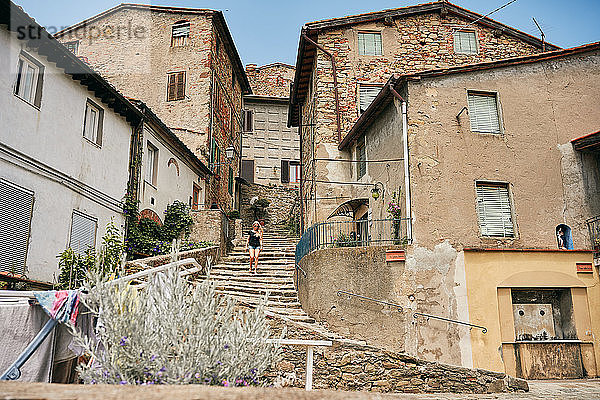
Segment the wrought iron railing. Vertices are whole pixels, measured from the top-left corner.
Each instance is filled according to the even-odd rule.
[[[592,247],[596,252],[600,252],[600,215],[586,220],[588,228]]]
[[[451,323],[467,326],[470,328],[468,329],[476,328],[481,329],[483,334],[487,333],[487,328],[483,326],[477,325],[462,321],[450,319],[438,316],[422,313],[417,312],[413,313],[413,319],[418,319],[419,317],[423,317],[427,319],[435,319]]]
[[[403,307],[397,304],[364,296],[349,292],[340,290],[337,293],[338,296],[342,296],[345,295],[351,297],[355,297],[365,301],[373,302],[390,306],[391,307],[397,308],[398,312],[399,312],[403,311]]]
[[[303,257],[313,251],[325,248],[340,247],[358,247],[362,246],[394,244],[399,245],[406,244],[409,239],[405,233],[406,218],[399,218],[397,219],[359,220],[345,221],[322,222],[311,226],[304,232],[296,247],[295,259],[297,266]]]

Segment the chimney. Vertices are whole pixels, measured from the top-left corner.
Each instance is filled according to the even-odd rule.
[[[257,66],[256,64],[247,64],[246,67],[246,72],[251,72],[256,70]]]

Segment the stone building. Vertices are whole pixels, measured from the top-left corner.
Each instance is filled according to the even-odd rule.
[[[557,47],[503,24],[447,2],[440,1],[413,6],[313,22],[304,25],[300,35],[293,88],[290,95],[289,124],[295,127],[300,126],[302,183],[301,192],[304,219],[307,224],[326,219],[341,201],[347,199],[349,185],[344,183],[357,181],[358,177],[350,175],[343,162],[329,160],[334,159],[351,160],[353,155],[347,150],[339,150],[338,146],[363,111],[393,73],[405,74],[435,68],[448,68],[452,66],[538,53],[544,50],[555,50]]]
[[[252,94],[244,96],[245,109],[250,112],[253,123],[249,125],[247,131],[243,135],[242,170],[241,176],[246,182],[267,185],[298,186],[300,174],[299,157],[299,139],[297,129],[287,127],[289,90],[294,73],[294,67],[283,63],[275,63],[258,67],[252,64],[247,65],[246,70],[252,89]]]
[[[252,93],[247,77],[222,13],[215,10],[131,4],[121,4],[61,31],[55,36],[77,55],[91,65],[127,96],[143,100],[187,146],[202,161],[209,166],[214,175],[210,177],[204,198],[198,203],[202,206],[216,206],[228,210],[236,206],[236,180],[241,165],[242,95]],[[235,149],[232,159],[225,158],[228,147]]]
[[[354,229],[362,247],[317,250],[305,256],[300,263],[305,275],[298,278],[301,303],[310,314],[327,321],[330,327],[429,359],[501,372],[528,379],[597,377],[600,354],[600,299],[598,263],[593,256],[598,250],[600,203],[599,144],[600,42],[580,47],[506,59],[393,76],[339,144],[339,150],[356,153],[356,146],[364,146],[365,160],[402,156],[407,164],[352,162],[348,176],[363,170],[365,184],[378,182],[379,196],[372,197],[373,186],[352,187],[351,198],[365,199],[368,217],[365,221],[349,221],[346,225]],[[399,235],[413,239],[399,251],[393,239],[378,247],[381,234],[391,240],[394,223],[381,228],[376,220],[390,217],[389,202],[399,203],[402,219]],[[334,296],[338,289],[400,305],[404,312],[391,314],[384,308]],[[322,237],[329,235],[328,229],[316,229]]]

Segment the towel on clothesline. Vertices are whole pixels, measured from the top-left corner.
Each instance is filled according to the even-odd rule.
[[[79,290],[62,290],[60,291],[40,291],[34,292],[34,296],[40,305],[49,316],[61,323],[65,323],[70,322],[75,325],[78,313],[79,299]]]

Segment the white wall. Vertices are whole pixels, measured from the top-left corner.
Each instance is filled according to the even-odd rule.
[[[157,213],[163,221],[164,219],[164,212],[167,206],[177,200],[189,205],[189,200],[193,193],[193,184],[195,183],[200,187],[199,202],[203,203],[205,197],[205,181],[200,179],[198,174],[179,156],[177,151],[164,140],[150,127],[146,126],[144,130],[144,143],[142,161],[140,201],[139,210],[150,209]],[[156,186],[146,182],[146,177],[148,148],[148,143],[158,149],[158,157],[156,177]],[[179,174],[174,164],[168,165],[170,158],[175,159],[179,168]],[[154,199],[154,204],[150,203],[152,198]],[[198,208],[206,208],[202,204]]]
[[[34,210],[27,262],[29,279],[50,281],[57,269],[56,257],[68,244],[72,210],[77,209],[98,219],[98,230],[96,240],[98,245],[107,222],[113,217],[118,226],[123,224],[119,203],[125,193],[128,176],[129,147],[132,128],[122,116],[118,115],[92,93],[35,51],[24,47],[25,43],[2,27],[0,36],[0,176],[35,192]],[[13,94],[18,58],[22,49],[45,66],[41,104],[39,110]],[[87,98],[104,108],[103,135],[101,148],[83,137],[83,123]]]

